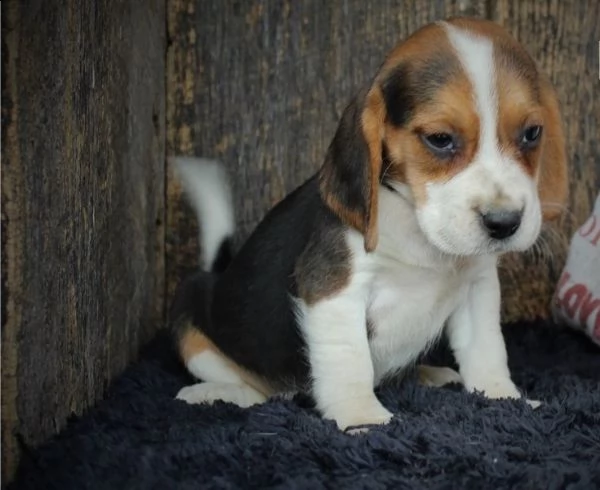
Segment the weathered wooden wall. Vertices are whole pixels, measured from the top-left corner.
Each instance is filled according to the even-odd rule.
[[[598,142],[600,112],[597,48],[600,35],[598,0],[559,1],[553,0],[447,0],[431,1],[409,0],[339,0],[333,1],[255,0],[244,2],[212,0],[170,0],[168,12],[169,46],[167,68],[167,153],[180,153],[221,158],[233,177],[238,225],[237,244],[247,236],[267,210],[319,167],[342,110],[355,91],[370,78],[388,50],[398,41],[423,24],[452,15],[474,15],[488,17],[508,27],[527,47],[556,84],[563,104],[571,162],[572,192],[565,218],[549,232],[539,251],[524,257],[507,257],[502,264],[505,320],[546,315],[571,232],[585,219],[600,184],[600,158]],[[197,226],[188,208],[182,203],[177,182],[167,179],[167,282],[170,295],[182,273],[197,262]]]
[[[17,437],[27,444],[36,444],[58,430],[72,412],[80,413],[98,399],[113,375],[121,371],[160,324],[163,311],[164,285],[164,207],[165,63],[166,41],[164,0],[82,2],[77,0],[13,1],[2,2],[2,474],[4,483],[13,471],[19,452]]]

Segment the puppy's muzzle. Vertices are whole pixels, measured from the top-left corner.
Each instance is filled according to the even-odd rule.
[[[502,240],[510,237],[516,233],[521,224],[523,210],[514,211],[516,210],[497,209],[484,212],[480,212],[480,217],[482,226],[490,238],[498,240]]]

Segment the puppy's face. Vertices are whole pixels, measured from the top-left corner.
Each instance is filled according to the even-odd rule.
[[[431,243],[444,252],[456,255],[474,255],[527,249],[537,239],[543,218],[553,218],[566,198],[566,163],[563,137],[557,102],[553,89],[521,46],[500,27],[490,22],[465,19],[457,19],[427,26],[398,46],[388,57],[362,101],[355,102],[354,118],[342,119],[336,138],[345,126],[360,127],[364,149],[354,148],[354,155],[363,154],[368,184],[362,184],[366,215],[363,225],[367,248],[373,248],[376,241],[376,193],[372,185],[382,182],[413,203],[421,229]],[[328,202],[342,201],[342,215],[358,222],[334,188]]]

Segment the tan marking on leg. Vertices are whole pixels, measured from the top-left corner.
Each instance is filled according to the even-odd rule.
[[[186,365],[193,357],[206,351],[211,351],[222,359],[230,369],[237,373],[244,382],[267,397],[273,395],[276,391],[264,380],[236,363],[219,350],[217,346],[205,335],[201,331],[199,328],[189,323],[181,329],[182,333],[179,342],[179,351],[183,360]]]
[[[185,330],[179,341],[180,354],[184,362],[187,364],[192,357],[207,350],[215,350],[211,348],[213,345],[209,339],[197,329],[188,324],[185,329]]]

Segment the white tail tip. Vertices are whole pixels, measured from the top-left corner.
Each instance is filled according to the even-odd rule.
[[[200,229],[201,263],[204,270],[211,270],[222,243],[233,235],[235,228],[235,223],[232,194],[228,177],[223,165],[217,161],[208,159],[191,157],[176,157],[169,160],[187,198],[197,216]]]

